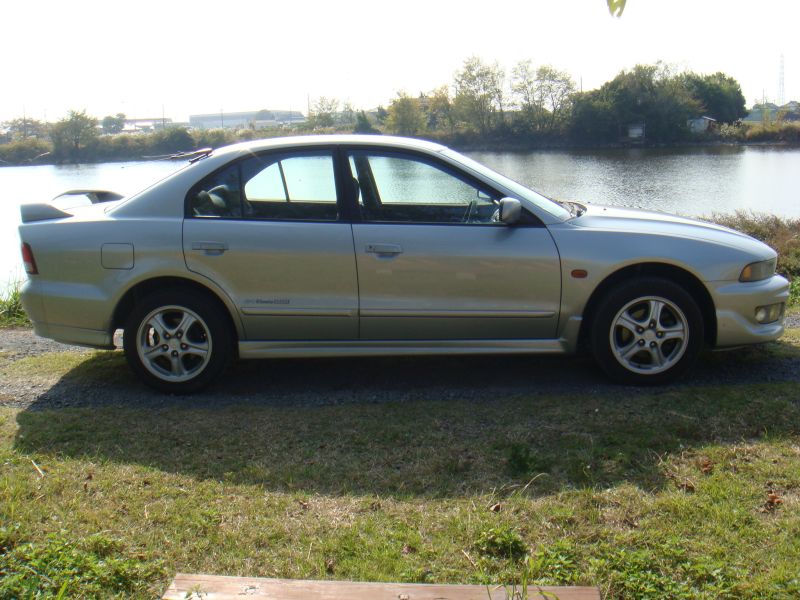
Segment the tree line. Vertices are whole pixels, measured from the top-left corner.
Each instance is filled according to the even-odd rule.
[[[705,75],[689,72],[675,72],[666,64],[642,65],[623,71],[598,89],[585,92],[579,91],[573,78],[566,72],[549,65],[534,66],[530,60],[518,62],[508,74],[496,63],[487,63],[473,56],[456,73],[452,83],[415,97],[400,92],[388,107],[385,127],[389,132],[407,135],[432,134],[436,136],[499,139],[521,142],[529,145],[566,144],[612,144],[626,138],[629,125],[640,124],[646,125],[646,140],[652,143],[673,143],[691,139],[689,119],[707,115],[720,123],[733,123],[746,116],[745,99],[737,80],[721,72]]]
[[[173,126],[144,135],[123,133],[125,115],[120,113],[98,119],[75,109],[59,122],[48,124],[24,117],[5,123],[7,144],[0,144],[0,161],[16,164],[32,161],[64,162],[131,159],[229,143],[233,141],[293,133],[330,132],[388,133],[437,139],[456,146],[523,147],[609,145],[625,139],[630,125],[644,125],[648,144],[677,143],[691,139],[688,119],[706,115],[721,123],[735,123],[747,114],[739,82],[722,72],[709,75],[675,71],[665,64],[639,65],[621,72],[596,90],[581,91],[570,74],[551,65],[536,65],[528,59],[519,62],[507,71],[498,64],[474,56],[467,59],[455,73],[451,82],[413,96],[401,91],[387,106],[368,112],[326,96],[315,99],[305,122],[286,129],[196,130]]]

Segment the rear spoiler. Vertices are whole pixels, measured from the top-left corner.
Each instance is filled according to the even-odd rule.
[[[70,213],[64,211],[49,203],[36,203],[34,204],[22,204],[20,208],[21,212],[21,219],[23,223],[72,217]],[[82,189],[77,189],[65,192],[57,196],[52,200],[54,201],[67,196],[85,196],[93,204],[108,202],[123,199],[124,196],[115,192],[104,190]]]
[[[118,193],[105,190],[84,189],[68,190],[60,194],[53,199],[54,201],[57,199],[65,196],[80,195],[86,196],[93,204],[119,200],[125,197]]]
[[[22,223],[26,223],[39,221],[66,218],[73,216],[49,204],[43,203],[37,203],[35,204],[24,204],[20,205],[21,217]]]

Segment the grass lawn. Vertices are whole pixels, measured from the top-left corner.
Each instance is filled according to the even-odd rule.
[[[156,410],[113,407],[36,411],[0,409],[0,597],[109,597],[152,598],[160,594],[176,571],[272,577],[451,583],[510,583],[525,574],[538,583],[597,585],[607,598],[788,598],[800,596],[800,393],[795,383],[621,391],[617,386],[589,395],[522,395],[481,402],[454,399],[306,407],[240,405],[201,409],[175,399]],[[49,378],[78,369],[94,355],[42,355],[13,362],[0,356],[0,377]],[[800,355],[800,332],[795,330],[765,352],[780,356]],[[95,382],[115,375],[115,369],[87,370]]]

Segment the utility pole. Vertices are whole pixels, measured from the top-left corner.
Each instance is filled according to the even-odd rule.
[[[784,56],[782,52],[780,56],[779,69],[778,94],[778,105],[782,107],[785,103],[784,71]]]
[[[221,128],[224,129],[224,116],[223,109],[221,106],[220,111],[220,116]]]

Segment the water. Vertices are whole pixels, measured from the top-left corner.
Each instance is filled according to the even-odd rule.
[[[472,158],[548,196],[560,199],[586,201],[594,203],[650,209],[692,216],[700,216],[746,210],[771,213],[784,217],[800,217],[800,149],[731,146],[688,149],[650,149],[606,150],[583,152],[469,153]]]
[[[649,209],[698,216],[746,210],[772,213],[784,217],[800,217],[800,149],[748,147],[712,147],[696,149],[651,149],[514,153],[470,152],[471,157],[551,197]],[[45,201],[68,189],[81,188],[107,189],[126,194],[133,193],[162,178],[185,163],[145,162],[68,166],[0,167],[0,290],[10,282],[24,278],[19,251],[19,241],[16,229],[19,222],[19,203]]]
[[[126,194],[133,194],[184,166],[186,162],[152,161],[132,163],[111,163],[92,165],[6,167],[0,168],[0,293],[13,283],[24,279],[25,275],[20,254],[20,242],[17,230],[20,220],[19,204],[35,202],[46,202],[62,192],[73,189],[104,189]]]

